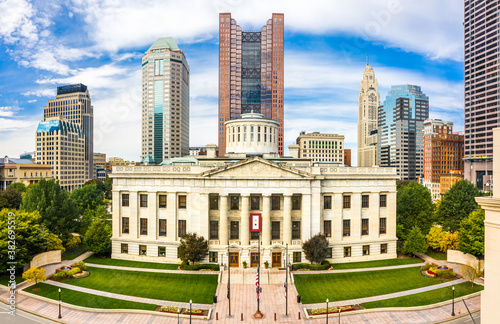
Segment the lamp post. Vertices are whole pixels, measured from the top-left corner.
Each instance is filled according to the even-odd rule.
[[[452,297],[453,295],[452,300],[452,311],[451,316],[455,316],[454,307],[454,294],[455,288],[453,285],[452,290],[452,295],[453,293]]]
[[[286,288],[285,286],[286,293],[285,291],[286,297],[286,312],[285,317],[288,317],[288,280],[288,243],[286,243],[286,247],[285,266],[286,274],[285,283]]]
[[[190,319],[189,323],[191,324],[192,318],[192,300],[188,301],[190,302]]]
[[[58,318],[60,319],[62,318],[61,311],[61,290],[60,288],[58,289],[59,295],[59,313]]]
[[[328,324],[328,306],[329,300],[327,297],[326,302],[326,323]]]
[[[338,323],[340,324],[341,318],[341,313],[340,315],[341,311],[341,309],[339,306],[339,313],[338,311],[339,316],[339,320]]]
[[[228,316],[229,318],[232,317],[231,312],[231,307],[230,290],[230,263],[231,263],[230,259],[229,244],[229,239],[228,241],[228,288],[227,292],[228,304],[229,315]]]

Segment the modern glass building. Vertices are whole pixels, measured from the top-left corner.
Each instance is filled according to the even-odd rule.
[[[241,118],[241,114],[250,113],[262,113],[266,119],[270,119],[280,123],[278,131],[278,153],[283,156],[283,79],[283,39],[284,15],[273,13],[272,17],[260,31],[244,32],[229,13],[220,13],[219,18],[219,126],[218,139],[220,156],[224,156],[226,152],[226,134],[225,121]]]
[[[424,141],[423,122],[429,117],[429,99],[421,90],[421,86],[409,85],[400,85],[398,86],[392,86],[390,91],[385,100],[383,106],[379,107],[378,118],[378,148],[377,153],[378,165],[384,167],[395,167],[402,180],[414,180],[423,175],[424,167]]]
[[[157,39],[143,56],[142,63],[142,160],[149,156],[158,164],[164,160],[189,154],[189,67],[185,56],[171,37]]]

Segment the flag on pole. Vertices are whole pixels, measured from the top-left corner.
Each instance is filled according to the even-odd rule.
[[[259,300],[259,294],[260,290],[259,283],[259,271],[260,267],[258,266],[256,275],[256,279],[257,295],[257,300]]]
[[[287,281],[285,281],[284,286],[284,296],[286,300],[287,297]]]

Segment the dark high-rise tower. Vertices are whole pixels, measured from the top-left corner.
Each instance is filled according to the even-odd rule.
[[[219,153],[220,157],[226,153],[226,146],[225,121],[240,118],[241,114],[251,112],[263,114],[265,118],[274,120],[280,123],[277,136],[279,154],[283,156],[283,128],[284,124],[283,103],[284,73],[283,67],[284,59],[283,53],[284,15],[274,13],[260,32],[245,32],[236,24],[236,20],[232,19],[230,13],[220,13],[219,18],[219,108],[218,133]]]

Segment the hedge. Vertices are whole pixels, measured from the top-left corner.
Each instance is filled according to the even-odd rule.
[[[328,261],[325,260],[321,265],[315,265],[307,263],[296,263],[292,265],[292,270],[308,269],[311,270],[324,270],[328,269],[331,265]]]
[[[189,265],[183,262],[180,267],[181,267],[182,270],[191,270],[195,271],[198,270],[207,269],[217,271],[219,271],[219,265],[217,264],[205,264]]]

